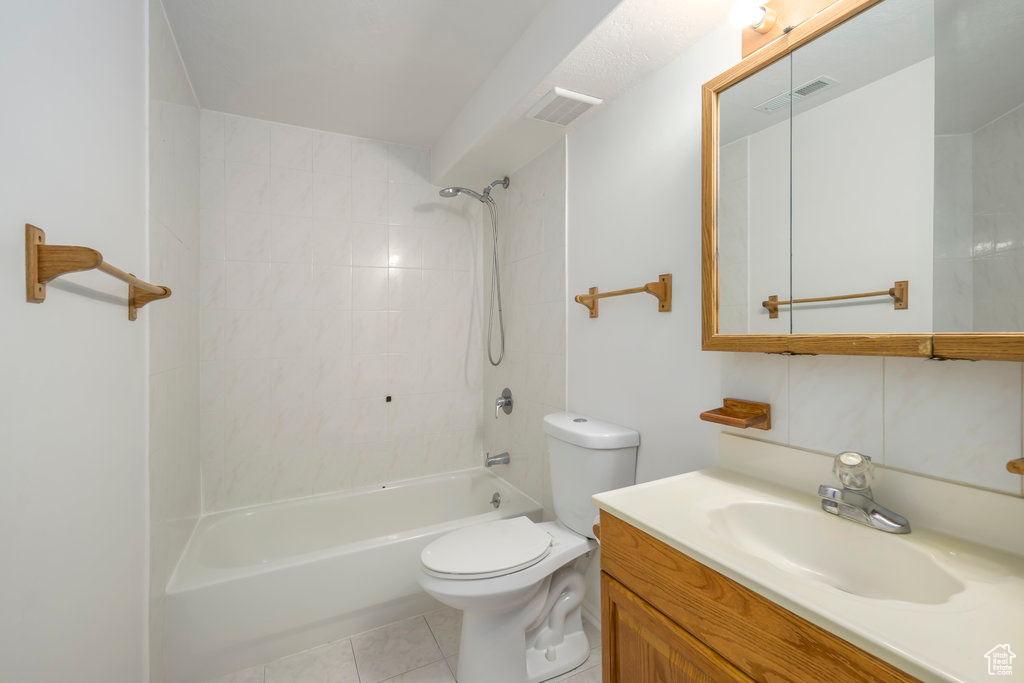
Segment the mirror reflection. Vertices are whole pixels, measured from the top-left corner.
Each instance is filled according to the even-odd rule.
[[[1024,331],[1024,106],[1024,4],[1016,0],[886,0],[728,90],[720,98],[719,241],[720,334],[894,333]]]

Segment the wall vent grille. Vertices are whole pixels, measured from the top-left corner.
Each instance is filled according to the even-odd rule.
[[[561,126],[568,125],[594,106],[601,104],[603,100],[557,87],[550,91],[527,112],[527,117]]]
[[[838,85],[838,81],[828,76],[820,76],[793,89],[792,92],[786,91],[754,107],[756,110],[767,113],[771,113],[788,106],[793,102],[798,102],[806,98]]]

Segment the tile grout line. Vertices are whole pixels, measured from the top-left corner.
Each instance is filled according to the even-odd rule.
[[[434,630],[426,616],[429,612],[421,615],[435,643],[436,644],[441,655],[441,661],[443,661],[451,674],[453,679],[455,679],[456,675],[454,671],[452,671],[450,663],[448,661],[448,657],[445,655],[444,650],[441,646],[437,636],[434,632]]]

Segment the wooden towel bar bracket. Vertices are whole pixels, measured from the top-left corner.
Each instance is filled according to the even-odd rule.
[[[45,231],[35,226],[26,223],[25,230],[26,256],[26,298],[28,302],[40,303],[46,300],[46,283],[68,273],[97,269],[128,284],[129,320],[137,320],[137,310],[152,301],[169,297],[172,293],[169,288],[146,282],[105,262],[101,253],[94,249],[79,246],[49,245],[45,244]]]
[[[589,318],[599,318],[598,299],[637,293],[648,293],[656,297],[659,301],[658,312],[670,312],[672,296],[672,274],[661,274],[657,282],[650,282],[638,287],[599,293],[597,287],[591,287],[588,294],[577,295],[574,300],[588,308],[590,312]]]

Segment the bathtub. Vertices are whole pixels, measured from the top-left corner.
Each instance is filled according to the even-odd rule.
[[[422,592],[416,581],[420,552],[427,543],[452,530],[480,522],[525,515],[540,522],[542,506],[505,481],[481,467],[363,489],[205,515],[200,520],[166,589],[166,657],[170,683],[195,683],[426,611],[439,604]],[[498,509],[491,502],[494,493],[501,494]]]

